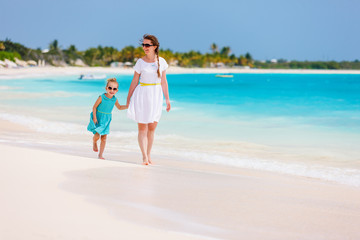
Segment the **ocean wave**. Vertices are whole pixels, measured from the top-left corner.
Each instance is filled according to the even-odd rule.
[[[35,117],[23,115],[8,113],[4,112],[0,112],[0,119],[8,121],[27,127],[33,131],[45,133],[67,135],[67,134],[74,135],[82,135],[88,132],[86,128],[87,128],[87,123],[81,124],[72,123],[66,122],[55,121],[51,121]],[[137,137],[138,132],[111,131],[111,136],[117,138],[123,139],[128,138],[132,138]]]
[[[4,86],[0,86],[0,90],[11,90],[18,89],[22,89],[22,87],[18,87]]]
[[[189,159],[206,163],[220,164],[221,165],[249,169],[258,170],[291,175],[303,177],[307,177],[324,180],[357,187],[360,187],[360,170],[348,168],[338,168],[312,164],[308,165],[300,163],[289,163],[268,159],[233,157],[222,154],[194,151],[182,151],[163,149],[161,154],[168,154],[183,158],[184,159]]]
[[[22,115],[6,113],[0,113],[0,119],[6,120],[14,123],[22,125],[31,129],[32,130],[39,132],[47,133],[62,134],[79,134],[84,133],[84,126],[76,124],[53,121],[49,121],[42,119],[34,117]]]
[[[270,159],[251,157],[244,157],[240,156],[235,152],[226,152],[227,150],[222,148],[223,152],[217,151],[220,145],[219,142],[204,142],[179,136],[174,134],[162,135],[157,133],[156,138],[156,153],[183,159],[189,159],[191,161],[218,164],[227,166],[266,171],[297,176],[314,178],[343,184],[351,186],[360,187],[360,170],[352,168],[339,168],[322,165],[311,163],[288,162]],[[3,112],[0,112],[0,119],[8,121],[25,126],[37,132],[64,135],[82,135],[87,134],[86,125],[54,121],[50,121],[34,117]],[[116,141],[121,141],[123,149],[133,151],[138,150],[137,141],[137,131],[111,131],[111,137]],[[267,151],[266,146],[247,143],[238,143],[231,147],[238,147],[239,144],[244,148]],[[195,150],[199,143],[207,144],[207,147],[199,151]],[[228,142],[225,146],[229,146]]]

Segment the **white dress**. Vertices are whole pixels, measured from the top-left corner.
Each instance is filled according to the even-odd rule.
[[[135,71],[140,74],[140,83],[136,87],[132,95],[127,112],[127,116],[131,119],[139,123],[145,124],[150,123],[159,122],[161,115],[162,111],[163,99],[163,93],[161,85],[161,78],[158,77],[157,73],[158,65],[157,61],[152,63],[148,63],[141,59],[138,59],[134,67]],[[168,65],[163,57],[159,57],[160,69],[160,74],[168,68]]]

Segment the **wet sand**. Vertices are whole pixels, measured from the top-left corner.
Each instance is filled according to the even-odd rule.
[[[86,157],[87,153],[67,154],[16,144],[8,143],[0,143],[0,149],[2,153],[0,171],[2,197],[0,201],[0,238],[5,239],[115,239],[123,238],[132,239],[285,239],[360,239],[358,228],[360,221],[360,189],[348,186],[309,178],[263,172],[188,161],[189,159],[171,159],[159,155],[155,166],[142,166],[135,153],[125,152],[109,160],[100,160],[93,157]],[[16,124],[1,120],[0,135],[14,131],[22,132],[32,130],[17,128]]]

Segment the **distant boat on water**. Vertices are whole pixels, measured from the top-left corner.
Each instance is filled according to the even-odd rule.
[[[232,78],[235,76],[228,74],[222,74],[220,75],[221,74],[217,75],[214,77],[228,78]]]
[[[86,74],[87,75],[81,74],[79,78],[80,80],[85,79],[105,79],[106,77],[106,75],[104,74],[100,75]]]

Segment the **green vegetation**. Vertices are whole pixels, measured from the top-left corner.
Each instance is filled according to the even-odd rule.
[[[15,52],[10,52],[0,51],[0,60],[4,60],[7,59],[13,61],[15,61],[15,58],[21,59],[21,57],[19,53]]]
[[[8,59],[14,61],[15,58],[22,59],[26,61],[31,60],[38,62],[38,60],[43,60],[48,64],[59,66],[64,66],[68,65],[73,66],[77,65],[100,66],[109,66],[112,62],[117,62],[134,64],[136,60],[144,55],[142,47],[127,46],[120,50],[113,47],[107,47],[99,46],[95,48],[90,48],[84,51],[78,51],[75,45],[71,45],[66,49],[62,49],[57,40],[50,42],[47,51],[43,51],[39,48],[35,49],[28,48],[19,43],[15,43],[8,39],[0,42],[0,60]],[[212,52],[203,54],[198,51],[192,50],[184,53],[174,52],[169,49],[160,49],[159,55],[165,58],[171,65],[175,65],[183,67],[239,67],[285,69],[360,69],[360,63],[358,60],[352,61],[344,61],[340,62],[332,61],[288,61],[284,59],[280,59],[276,61],[269,61],[263,62],[254,60],[250,53],[238,56],[232,55],[230,46],[225,46],[220,49],[216,43],[212,43],[209,49]]]
[[[354,62],[348,61],[343,61],[339,62],[333,61],[329,61],[325,62],[321,61],[287,61],[279,59],[277,63],[265,62],[266,63],[263,62],[255,61],[254,65],[259,68],[276,69],[331,69],[329,70],[334,69],[332,70],[339,69],[347,69],[351,70],[360,69],[360,63],[358,60],[352,61]]]

